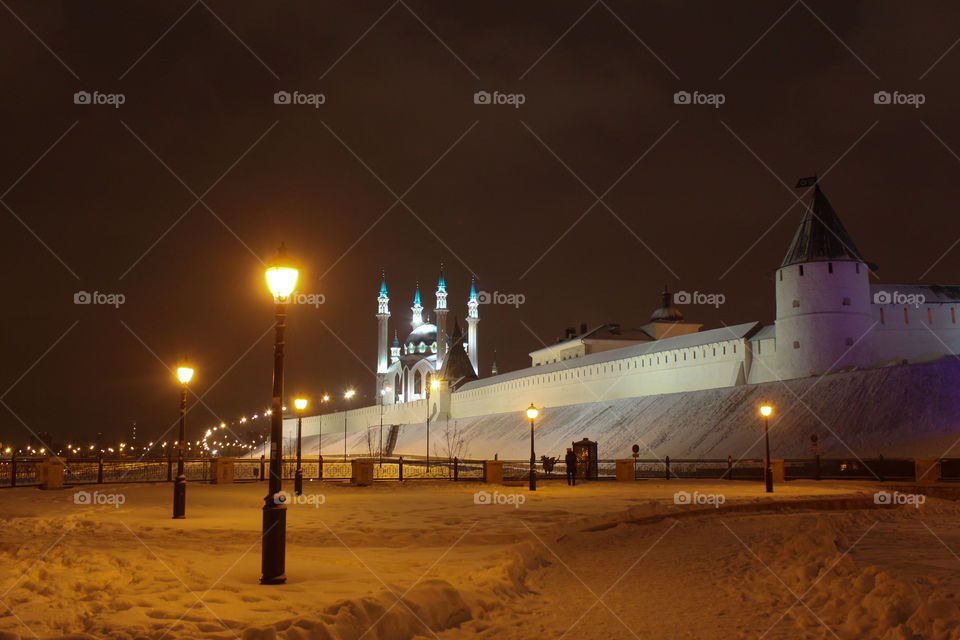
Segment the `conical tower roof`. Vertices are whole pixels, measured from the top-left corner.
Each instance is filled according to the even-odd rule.
[[[464,336],[455,316],[454,319],[454,329],[449,352],[444,360],[440,373],[440,377],[449,383],[451,388],[455,388],[464,383],[478,378],[464,348],[463,342]]]
[[[815,184],[812,206],[808,207],[795,234],[788,250],[782,262],[781,267],[807,262],[824,261],[848,261],[865,262],[855,244],[828,200],[820,188],[819,184]]]

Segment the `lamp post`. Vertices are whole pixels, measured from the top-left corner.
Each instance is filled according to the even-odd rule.
[[[429,472],[430,464],[430,450],[429,446],[430,436],[430,392],[439,388],[439,380],[433,377],[426,386],[426,467]]]
[[[302,421],[303,411],[307,405],[307,400],[304,398],[295,398],[294,405],[298,413],[297,432],[296,464],[295,477],[295,495],[299,496],[302,495],[302,489],[303,479],[301,462],[302,448]]]
[[[382,437],[384,405],[385,394],[393,390],[389,385],[387,385],[380,389],[380,429],[379,438],[380,442],[379,449],[379,465],[382,466],[382,454],[383,442]]]
[[[531,403],[530,407],[527,407],[526,414],[530,421],[530,441],[531,447],[530,452],[530,469],[529,490],[536,491],[535,453],[534,446],[534,424],[539,412],[537,408]]]
[[[347,459],[347,410],[345,404],[344,411],[344,461],[348,460]],[[349,389],[344,395],[344,399],[348,401],[355,396],[355,389]]]
[[[281,243],[276,259],[266,268],[266,281],[275,301],[275,332],[273,386],[271,412],[271,446],[269,490],[264,500],[262,530],[261,584],[281,584],[285,582],[285,549],[286,507],[283,503],[282,488],[282,442],[283,432],[283,363],[285,340],[286,304],[296,285],[298,270],[295,264],[286,254],[286,247]]]
[[[195,371],[187,365],[182,365],[177,368],[177,376],[181,386],[179,422],[179,440],[178,471],[174,486],[173,519],[185,519],[186,479],[184,467],[185,418],[186,410],[187,386]]]
[[[322,480],[322,427],[323,429],[322,416],[320,426],[318,430],[318,452],[319,464],[321,465],[320,474]],[[322,403],[326,404],[330,402],[330,397],[328,394],[324,394],[322,398]]]
[[[766,493],[773,493],[773,481],[770,454],[769,431],[769,418],[772,413],[772,406],[766,403],[760,406],[760,412],[764,419],[765,445],[765,477]]]

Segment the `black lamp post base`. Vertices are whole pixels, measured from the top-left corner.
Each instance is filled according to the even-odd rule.
[[[295,490],[295,496],[302,496],[303,481],[303,477],[302,468],[297,468],[295,474],[295,484],[294,482]]]
[[[285,583],[285,550],[286,506],[282,504],[276,504],[273,495],[268,495],[265,499],[263,511],[262,564],[262,574],[260,578],[260,584],[269,585]]]
[[[174,489],[173,519],[185,519],[186,482],[186,477],[183,475],[178,475],[175,481]]]

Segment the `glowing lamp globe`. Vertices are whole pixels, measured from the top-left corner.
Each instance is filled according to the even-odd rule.
[[[537,418],[539,412],[537,408],[532,404],[526,411],[527,417],[532,420]]]
[[[435,390],[439,388],[440,384],[439,380],[435,378],[431,380],[430,385],[431,389]]]
[[[189,383],[192,378],[194,373],[194,369],[188,366],[181,366],[177,368],[177,377],[181,384],[185,384]]]
[[[293,292],[295,288],[299,272],[296,264],[287,256],[285,247],[282,243],[277,256],[274,260],[267,268],[265,273],[268,287],[275,298],[288,298]]]
[[[344,398],[348,399],[352,398],[355,394],[355,390],[351,389],[344,394]]]
[[[301,411],[305,409],[307,405],[307,399],[303,398],[296,398],[294,401],[294,405],[297,410]]]
[[[760,407],[760,412],[763,417],[769,417],[772,413],[772,408],[769,404],[765,404]]]

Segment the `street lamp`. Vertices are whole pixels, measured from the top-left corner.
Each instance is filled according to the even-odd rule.
[[[297,282],[298,270],[295,264],[286,254],[286,249],[282,242],[275,260],[267,268],[265,274],[268,287],[274,297],[275,307],[275,332],[273,386],[271,412],[271,444],[270,475],[268,495],[264,498],[262,532],[261,584],[281,584],[285,582],[285,549],[286,507],[283,503],[282,484],[283,390],[283,363],[285,339],[286,306]]]
[[[385,385],[380,391],[380,433],[379,438],[380,442],[379,451],[379,463],[382,467],[382,450],[383,444],[382,437],[384,404],[385,394],[391,392],[392,388],[389,385]]]
[[[530,464],[530,471],[529,488],[532,492],[536,490],[535,452],[534,451],[534,424],[539,412],[537,408],[531,403],[530,407],[527,407],[526,414],[530,421],[530,441],[531,445]]]
[[[765,463],[765,475],[766,493],[773,493],[773,481],[770,454],[769,431],[769,418],[772,413],[773,409],[771,405],[764,403],[760,408],[760,412],[764,419],[765,445],[766,454]]]
[[[429,472],[430,465],[430,451],[429,447],[430,433],[430,392],[439,388],[439,380],[434,377],[430,381],[426,388],[426,450],[426,467]]]
[[[307,405],[307,400],[304,398],[295,398],[294,405],[298,413],[297,434],[297,452],[295,478],[295,494],[298,496],[302,495],[302,483],[303,483],[301,462],[302,446],[302,419],[303,411]]]
[[[347,410],[345,404],[344,411],[344,461],[348,460],[347,459]],[[350,389],[344,393],[344,399],[348,401],[355,396],[355,389]]]
[[[186,479],[184,465],[185,418],[186,410],[187,386],[192,378],[194,371],[190,366],[182,365],[177,368],[177,377],[181,385],[179,424],[179,438],[178,473],[174,485],[173,519],[185,519],[185,511]]]

